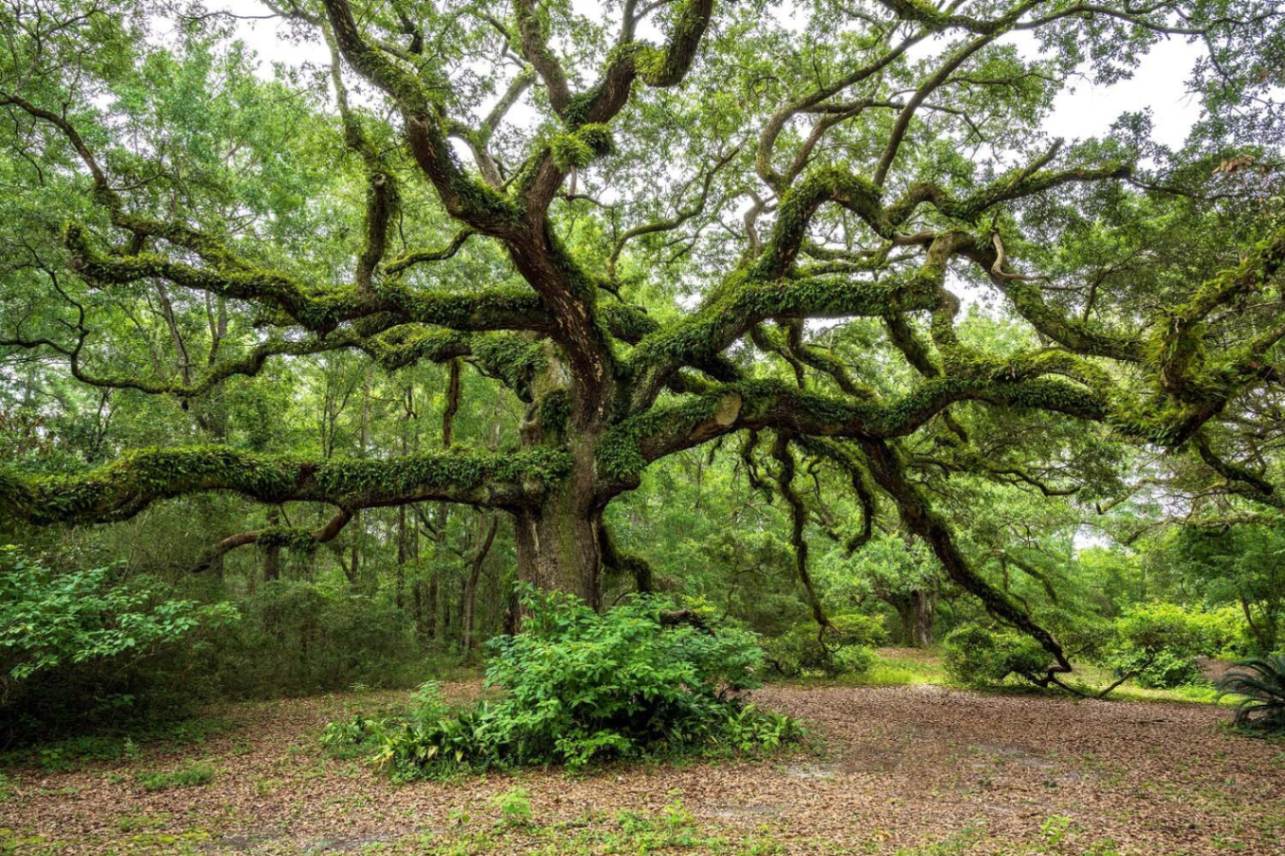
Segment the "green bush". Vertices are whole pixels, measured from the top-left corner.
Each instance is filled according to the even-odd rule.
[[[762,654],[752,633],[701,617],[674,624],[675,609],[665,600],[641,597],[599,615],[575,598],[527,591],[522,595],[526,615],[522,634],[489,642],[488,684],[504,691],[501,697],[461,710],[449,711],[432,684],[421,689],[409,714],[393,720],[361,720],[331,725],[322,736],[329,746],[373,739],[381,745],[377,759],[388,766],[396,779],[446,776],[458,771],[556,763],[575,768],[606,759],[656,757],[714,750],[743,751],[771,748],[798,737],[797,725],[787,717],[764,712],[740,700],[735,691],[757,686]]]
[[[943,641],[944,663],[947,672],[953,679],[969,685],[982,686],[1001,683],[1010,673],[1032,678],[1044,671],[1051,660],[1049,655],[1036,640],[1011,630],[992,630],[976,625],[964,625],[951,632]]]
[[[1200,681],[1197,657],[1217,655],[1230,645],[1234,628],[1222,614],[1198,612],[1173,603],[1156,602],[1131,606],[1115,623],[1114,640],[1108,650],[1105,662],[1121,676],[1132,675],[1141,686],[1149,688],[1170,688]]]
[[[187,711],[201,696],[194,655],[204,631],[228,628],[238,616],[229,604],[206,605],[169,597],[165,586],[148,576],[121,581],[119,567],[51,569],[11,547],[0,548],[0,709],[4,741],[20,743],[31,737],[46,737],[96,724],[168,718]]]
[[[859,675],[868,672],[873,666],[876,659],[874,651],[867,646],[856,644],[843,645],[834,650],[832,654],[832,659],[839,674]]]
[[[886,631],[880,618],[859,613],[848,613],[830,617],[831,625],[822,631],[812,619],[794,625],[786,632],[766,642],[767,660],[774,670],[786,677],[796,677],[809,673],[818,673],[832,677],[841,674],[859,674],[869,670],[874,662],[874,654],[870,647],[887,641]]]

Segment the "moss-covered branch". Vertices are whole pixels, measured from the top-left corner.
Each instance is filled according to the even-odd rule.
[[[520,231],[518,207],[500,191],[470,176],[459,165],[448,140],[448,122],[443,118],[441,100],[447,84],[443,80],[427,82],[365,40],[346,0],[322,0],[336,42],[345,60],[360,74],[390,97],[403,115],[405,136],[413,157],[433,185],[447,211],[479,231],[499,236],[511,237]]]
[[[864,439],[859,441],[866,463],[875,481],[896,503],[904,525],[928,544],[951,579],[980,599],[988,611],[1038,640],[1054,660],[1048,671],[1049,677],[1058,672],[1069,672],[1072,668],[1060,645],[1049,632],[1034,621],[1030,615],[1005,594],[991,585],[975,571],[955,542],[953,534],[945,522],[931,507],[921,491],[906,478],[904,465],[896,448],[884,440]]]
[[[8,469],[0,472],[0,517],[37,524],[64,523],[98,523],[127,519],[159,500],[205,492],[231,492],[266,503],[305,501],[326,503],[349,509],[395,505],[432,500],[505,508],[529,506],[566,475],[570,464],[567,454],[546,448],[504,455],[456,452],[374,460],[314,460],[254,453],[220,446],[135,450],[106,465],[76,474],[35,476]]]
[[[733,274],[695,313],[644,338],[630,357],[629,368],[640,381],[635,385],[633,403],[635,410],[645,406],[677,367],[714,358],[757,323],[767,319],[835,318],[856,316],[879,317],[888,314],[935,308],[940,299],[940,290],[949,257],[959,244],[969,238],[952,232],[933,242],[921,265],[871,282],[848,275],[829,275],[796,279],[777,275],[777,265],[760,265]]]
[[[189,289],[278,308],[302,327],[319,332],[329,332],[343,323],[383,313],[394,314],[401,321],[443,326],[462,331],[505,330],[548,331],[552,320],[538,296],[525,289],[493,289],[464,293],[438,293],[413,289],[395,281],[385,281],[372,291],[346,286],[307,287],[289,275],[269,269],[239,267],[217,268],[195,267],[156,253],[109,255],[94,248],[78,225],[67,228],[66,243],[72,255],[72,267],[88,280],[101,285],[128,283],[151,277],[159,277]]]
[[[746,429],[781,429],[812,437],[893,438],[909,435],[955,402],[974,401],[1005,407],[1055,412],[1091,421],[1102,421],[1109,415],[1109,405],[1099,393],[1081,385],[1042,375],[1041,368],[1013,366],[963,377],[945,376],[926,379],[904,395],[888,400],[852,400],[811,393],[778,381],[749,381],[715,386],[708,392],[653,406],[650,410],[614,425],[604,437],[598,452],[598,474],[610,484],[628,485],[636,482],[646,463],[730,432]]]

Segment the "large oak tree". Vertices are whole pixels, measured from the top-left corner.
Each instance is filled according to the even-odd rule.
[[[764,461],[792,516],[797,569],[818,621],[826,616],[810,590],[805,524],[819,509],[802,480],[819,469],[842,478],[865,517],[848,527],[860,547],[881,504],[929,546],[950,578],[1046,645],[1058,669],[1070,668],[1058,643],[973,568],[921,476],[961,472],[1063,493],[1040,474],[1075,456],[1064,441],[997,443],[1007,419],[1041,414],[1045,424],[1163,449],[1191,463],[1183,477],[1274,510],[1283,505],[1268,448],[1279,439],[1284,327],[1279,137],[1285,13],[1276,2],[1013,0],[772,3],[689,0],[581,4],[310,0],[267,2],[326,74],[324,111],[298,105],[319,82],[287,74],[274,86],[300,135],[332,134],[361,176],[362,192],[335,200],[324,177],[290,165],[290,153],[259,145],[229,156],[232,168],[349,224],[348,236],[324,252],[274,238],[274,222],[236,184],[180,175],[172,148],[201,147],[202,116],[156,114],[166,140],[141,139],[121,118],[135,108],[121,83],[150,61],[143,3],[19,2],[0,12],[5,40],[0,86],[13,184],[31,192],[60,176],[82,191],[80,203],[50,205],[60,244],[11,245],[1,341],[7,354],[57,354],[78,383],[200,402],[231,378],[254,375],[275,361],[340,350],[362,352],[389,373],[424,361],[450,364],[453,397],[463,366],[524,403],[520,447],[483,453],[451,445],[431,454],[388,450],[356,460],[269,454],[230,444],[137,449],[94,469],[51,475],[0,471],[0,513],[33,524],[89,524],[126,519],[164,498],[223,490],[269,505],[300,501],[331,506],[333,517],[316,531],[280,527],[210,535],[214,548],[330,541],[362,509],[438,501],[500,510],[512,517],[522,578],[601,604],[603,567],[631,570],[647,586],[646,563],[617,550],[602,520],[608,502],[637,486],[650,461],[735,437],[752,480]],[[1161,39],[1187,40],[1202,52],[1190,83],[1204,116],[1181,152],[1151,142],[1147,116],[1122,116],[1106,139],[1066,143],[1041,132],[1054,97],[1082,73],[1107,82],[1125,75]],[[208,360],[186,359],[179,377],[122,371],[106,358],[96,298],[143,288],[219,300]],[[970,336],[961,305],[990,301],[1031,333],[1013,348]],[[224,38],[228,16],[194,6],[173,12],[181,37],[199,45]]]

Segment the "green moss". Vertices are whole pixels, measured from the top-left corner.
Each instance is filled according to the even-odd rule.
[[[306,529],[287,527],[267,527],[259,532],[257,539],[255,543],[260,549],[281,548],[288,549],[302,553],[309,553],[316,548],[317,542],[311,531]]]
[[[543,396],[538,403],[539,420],[546,437],[554,437],[562,435],[570,417],[571,409],[571,400],[570,393],[565,389],[554,389]]]
[[[478,338],[472,345],[473,360],[489,375],[499,379],[524,401],[530,401],[532,397],[532,386],[535,376],[547,368],[547,356],[539,343],[512,334],[494,334]]]
[[[607,126],[599,123],[589,123],[581,126],[572,132],[553,135],[547,144],[551,155],[558,168],[564,171],[586,167],[598,157],[608,154],[612,147],[611,135]]]
[[[560,450],[538,449],[507,455],[464,452],[422,455],[386,460],[355,460],[333,459],[318,463],[291,457],[258,454],[220,446],[136,450],[105,466],[72,475],[26,476],[11,469],[0,473],[0,515],[39,524],[112,521],[128,518],[157,500],[199,492],[231,491],[274,504],[292,500],[329,502],[351,507],[399,501],[420,496],[452,495],[472,501],[514,501],[526,493],[547,489],[566,475],[570,467],[569,456]]]
[[[882,233],[890,231],[884,224],[879,192],[870,181],[841,166],[830,166],[812,170],[782,197],[773,230],[763,252],[751,271],[751,277],[775,279],[786,272],[804,241],[810,221],[817,208],[824,202],[832,200],[852,210]]]

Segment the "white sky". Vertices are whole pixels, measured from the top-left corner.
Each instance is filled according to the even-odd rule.
[[[1178,39],[1172,39],[1156,44],[1144,59],[1132,78],[1109,86],[1100,86],[1084,79],[1076,87],[1066,89],[1057,96],[1052,114],[1044,125],[1051,136],[1072,139],[1104,135],[1113,121],[1122,113],[1150,109],[1153,120],[1153,136],[1156,141],[1175,149],[1181,147],[1191,128],[1200,117],[1201,109],[1198,99],[1188,93],[1185,85],[1203,48]]]

